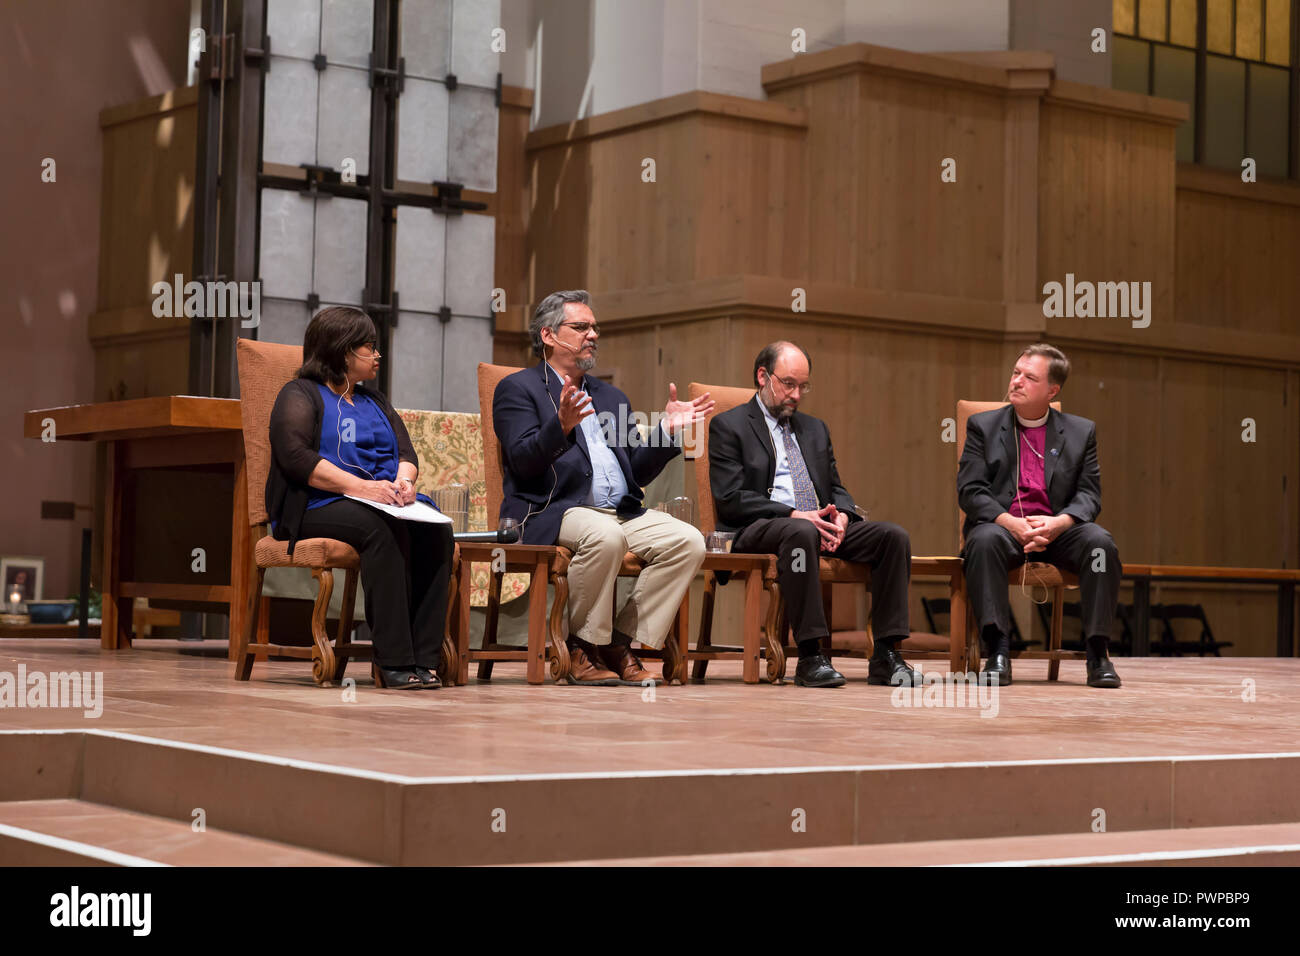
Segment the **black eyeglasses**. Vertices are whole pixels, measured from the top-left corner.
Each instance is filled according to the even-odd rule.
[[[567,326],[575,329],[581,335],[585,335],[590,331],[599,336],[600,332],[600,328],[598,324],[585,322],[561,322],[561,327]]]
[[[787,392],[793,392],[798,390],[803,394],[807,394],[812,390],[812,386],[811,382],[798,383],[794,379],[771,376],[772,381],[780,382]]]

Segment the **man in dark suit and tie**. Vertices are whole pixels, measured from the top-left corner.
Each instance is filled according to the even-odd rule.
[[[1063,352],[1048,344],[1036,344],[1024,349],[1014,367],[1008,390],[1009,405],[970,416],[957,479],[959,503],[965,514],[963,558],[972,607],[989,655],[983,672],[1001,685],[1010,684],[1008,570],[1023,565],[1031,556],[1078,575],[1082,601],[1082,621],[1087,653],[1087,683],[1092,687],[1117,688],[1121,682],[1106,652],[1117,602],[1122,568],[1112,535],[1094,522],[1101,509],[1100,479],[1094,422],[1049,408],[1068,377],[1070,364]]]
[[[910,686],[920,678],[903,660],[897,646],[909,633],[910,540],[905,530],[895,524],[867,521],[857,514],[853,500],[840,481],[827,427],[820,419],[798,412],[798,403],[809,392],[810,358],[792,342],[778,341],[761,350],[754,364],[755,397],[749,401],[711,419],[709,435],[710,481],[720,531],[737,531],[733,551],[778,554],[778,581],[799,652],[795,683],[802,686],[837,687],[846,681],[823,653],[822,642],[830,634],[822,602],[819,562],[820,554],[871,565],[875,648],[869,666],[868,683]]]
[[[715,404],[707,394],[691,402],[677,401],[675,385],[669,384],[669,402],[645,436],[638,427],[647,417],[632,410],[623,391],[587,373],[595,365],[599,331],[586,290],[555,292],[538,304],[529,329],[538,365],[509,375],[498,384],[493,397],[494,427],[504,459],[502,516],[516,519],[522,527],[521,540],[527,544],[560,545],[575,552],[568,569],[570,682],[584,684],[640,684],[653,678],[629,648],[632,641],[660,650],[685,593],[704,558],[704,541],[698,529],[667,514],[644,509],[642,489],[680,452],[679,430],[704,418]],[[631,550],[647,564],[616,618],[613,611],[616,580],[625,555]]]

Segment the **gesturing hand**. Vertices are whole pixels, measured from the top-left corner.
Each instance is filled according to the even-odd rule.
[[[568,375],[564,376],[560,402],[558,406],[558,415],[561,426],[566,435],[586,417],[594,413],[589,395],[572,384]]]
[[[673,435],[679,429],[705,419],[716,404],[708,392],[691,401],[678,401],[675,383],[669,383],[669,399],[666,405],[662,422],[668,434]]]

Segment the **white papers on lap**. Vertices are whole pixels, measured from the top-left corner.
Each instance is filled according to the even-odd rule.
[[[451,519],[433,507],[423,502],[418,501],[406,506],[400,506],[382,503],[346,494],[346,498],[360,502],[398,519],[415,521],[427,523],[451,523]]]

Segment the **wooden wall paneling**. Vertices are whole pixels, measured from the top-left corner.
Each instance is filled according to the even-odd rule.
[[[1224,474],[1227,536],[1225,542],[1228,563],[1245,566],[1281,567],[1288,557],[1295,529],[1283,519],[1294,480],[1287,480],[1299,435],[1288,427],[1293,419],[1287,404],[1285,371],[1255,370],[1243,375],[1230,367],[1224,369],[1219,411],[1224,423],[1220,456],[1216,466]],[[1255,422],[1255,442],[1244,442],[1242,421],[1248,417]]]
[[[1209,363],[1165,360],[1163,405],[1167,410],[1160,423],[1162,466],[1160,523],[1163,537],[1160,559],[1163,563],[1279,567],[1286,557],[1289,534],[1278,524],[1288,502],[1282,480],[1295,458],[1295,434],[1286,432],[1290,415],[1284,404],[1285,373],[1255,370],[1243,377],[1231,367]],[[1257,421],[1257,442],[1243,444],[1241,420],[1249,415]]]
[[[1162,360],[1162,408],[1170,410],[1159,422],[1161,508],[1153,517],[1161,527],[1160,562],[1172,564],[1226,564],[1225,523],[1207,518],[1219,509],[1225,520],[1238,506],[1225,498],[1225,475],[1216,466],[1224,444],[1225,424],[1219,412],[1220,403],[1216,393],[1222,386],[1223,368],[1205,363]]]
[[[1065,282],[1066,273],[1073,273],[1077,281],[1152,281],[1152,323],[1172,323],[1174,267],[1174,143],[1172,127],[1126,116],[1085,109],[1049,99],[1045,101],[1040,121],[1039,281],[1039,302],[1043,285],[1049,281]],[[1082,336],[1092,324],[1137,345],[1143,342],[1143,329],[1133,329],[1126,319],[1077,318]]]
[[[856,75],[845,75],[771,92],[771,99],[786,105],[806,109],[810,122],[804,137],[806,180],[798,186],[798,200],[806,210],[806,232],[794,233],[807,247],[807,274],[810,281],[855,283],[857,262],[852,243],[856,214],[861,205],[862,177],[859,135],[861,102]]]
[[[803,129],[714,115],[701,115],[700,183],[694,274],[699,277],[745,274],[791,277],[793,289],[808,277],[808,247],[805,241],[809,206],[802,188],[806,181]]]
[[[527,239],[531,189],[531,168],[525,148],[525,140],[528,135],[533,91],[507,86],[503,91],[499,117],[497,158],[498,164],[495,218],[494,273],[496,286],[505,290],[507,307],[527,307],[530,303],[530,259]]]
[[[1188,175],[1180,166],[1177,199],[1176,261],[1177,265],[1177,313],[1181,322],[1257,332],[1294,334],[1296,323],[1291,305],[1300,299],[1300,272],[1294,265],[1300,258],[1300,188],[1295,188],[1296,203],[1243,199],[1239,195],[1181,186]],[[1205,177],[1198,177],[1192,181],[1204,187]]]
[[[101,112],[103,144],[101,233],[98,307],[102,310],[150,302],[152,283],[177,271],[187,272],[192,250],[192,209],[196,140],[195,88],[185,88]]]
[[[859,128],[864,182],[857,214],[854,246],[858,260],[855,283],[862,287],[919,291],[997,301],[1002,298],[1002,234],[1005,151],[1002,97],[991,93],[912,81],[908,78],[867,74],[859,77],[863,106]],[[944,157],[957,159],[957,183],[943,183],[939,177]]]
[[[1165,431],[1166,417],[1160,381],[1160,360],[1155,357],[1085,349],[1068,343],[1059,343],[1072,361],[1071,375],[1060,397],[1063,410],[1095,421],[1102,483],[1102,511],[1097,523],[1108,529],[1115,538],[1122,560],[1148,562],[1148,555],[1160,555],[1159,523],[1151,520],[1161,509],[1161,444],[1153,439],[1153,431]]]
[[[90,337],[95,350],[95,396],[97,400],[186,392],[188,381],[189,318],[153,316],[153,283],[162,280],[171,284],[178,272],[188,281],[193,247],[193,192],[196,155],[196,88],[190,87],[101,111],[100,122],[103,137],[98,304],[89,321]]]
[[[527,225],[528,247],[532,273],[529,300],[534,304],[550,292],[562,289],[590,287],[587,264],[591,191],[590,143],[579,144],[545,149],[529,155],[532,172],[532,196]]]
[[[1004,155],[1002,253],[1002,299],[1009,303],[1039,302],[1038,267],[1038,186],[1040,97],[1014,92],[1006,97],[1004,103]]]

